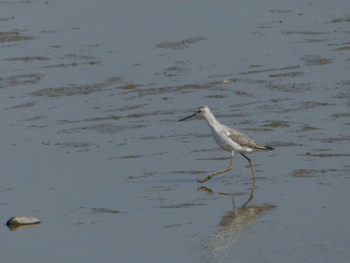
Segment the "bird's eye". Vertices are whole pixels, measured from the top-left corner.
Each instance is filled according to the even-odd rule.
[[[196,112],[201,113],[203,111],[200,109]]]

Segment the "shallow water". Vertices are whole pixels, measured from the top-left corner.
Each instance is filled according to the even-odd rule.
[[[349,4],[346,0],[297,2],[265,1],[242,2],[236,1],[154,1],[0,1],[0,72],[1,164],[0,189],[1,219],[4,223],[2,232],[0,261],[101,262],[344,262],[348,259],[350,209],[348,205],[350,180],[349,150],[350,58]],[[229,165],[228,155],[216,146],[204,121],[196,120],[178,123],[178,119],[191,113],[201,104],[209,105],[220,120],[275,148],[272,153],[258,153],[251,156],[256,169],[257,183],[252,185],[249,166],[243,157],[236,155],[234,171],[219,176],[200,186],[196,180]],[[16,215],[34,216],[43,221],[38,227],[10,232],[5,225],[8,218]],[[253,189],[255,197],[246,204]]]

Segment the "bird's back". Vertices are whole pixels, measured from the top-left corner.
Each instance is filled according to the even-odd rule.
[[[227,127],[227,131],[226,133],[229,138],[234,141],[240,145],[245,148],[249,148],[253,150],[273,150],[273,148],[269,146],[264,145],[256,142],[255,140],[248,136],[232,128],[225,126]]]

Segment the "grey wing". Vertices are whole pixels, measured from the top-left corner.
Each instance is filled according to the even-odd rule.
[[[240,144],[241,146],[246,147],[247,147],[258,150],[270,150],[271,147],[260,144],[254,141],[253,139],[246,135],[240,132],[230,128],[227,132],[227,135],[233,140]]]

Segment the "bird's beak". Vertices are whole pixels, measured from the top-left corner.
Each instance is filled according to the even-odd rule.
[[[196,116],[196,113],[195,113],[191,115],[179,120],[180,121],[184,121],[185,120],[193,117]]]

